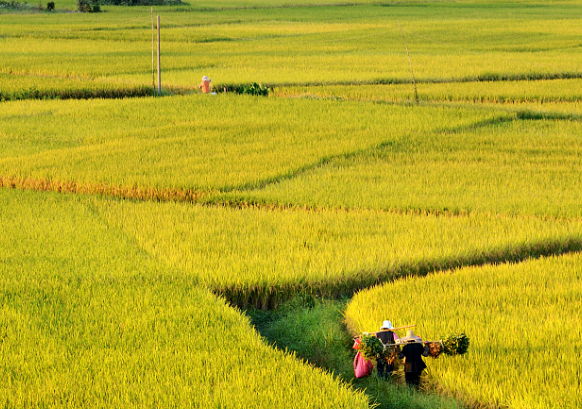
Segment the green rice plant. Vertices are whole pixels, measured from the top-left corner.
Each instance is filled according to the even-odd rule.
[[[270,407],[293,408],[368,408],[368,398],[333,377],[298,360],[291,354],[276,350],[263,342],[246,317],[197,285],[198,281],[192,274],[163,264],[138,246],[135,241],[102,219],[92,203],[74,196],[0,189],[0,249],[0,347],[2,358],[0,369],[0,400],[7,408],[83,407],[102,408],[121,407],[266,408]]]
[[[456,355],[462,355],[468,352],[470,342],[469,338],[465,333],[457,335],[450,335],[443,337],[443,352],[447,355],[453,356]]]
[[[471,340],[471,346],[465,355],[426,359],[430,381],[439,389],[475,406],[488,407],[577,408],[582,404],[582,395],[578,386],[580,379],[580,364],[577,352],[581,348],[579,311],[581,307],[581,271],[582,259],[579,253],[557,257],[542,258],[521,263],[464,268],[430,275],[422,278],[408,278],[358,293],[350,302],[346,311],[346,322],[353,335],[368,330],[389,317],[396,325],[417,324],[415,332],[424,339],[437,340],[440,334],[464,330]]]
[[[451,217],[428,214],[397,214],[371,210],[352,211],[287,209],[273,210],[254,208],[207,207],[182,203],[144,203],[110,201],[98,204],[99,211],[112,226],[117,226],[149,252],[167,264],[192,273],[202,283],[234,304],[269,308],[302,292],[334,297],[401,276],[423,274],[432,271],[464,265],[511,260],[516,261],[533,256],[580,249],[582,245],[582,231],[578,221],[541,220],[536,218],[472,215]]]

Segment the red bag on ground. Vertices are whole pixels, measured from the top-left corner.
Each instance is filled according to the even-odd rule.
[[[370,375],[373,369],[373,364],[370,360],[366,360],[361,354],[359,350],[355,357],[354,362],[354,369],[356,378],[362,378],[366,376]]]

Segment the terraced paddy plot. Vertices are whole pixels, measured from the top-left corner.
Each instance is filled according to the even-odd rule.
[[[397,209],[401,210],[416,209],[457,212],[479,212],[501,214],[521,214],[563,217],[580,217],[582,213],[579,194],[582,178],[581,146],[580,139],[582,130],[580,121],[528,120],[515,120],[461,131],[427,134],[385,146],[380,150],[347,158],[339,158],[290,180],[282,181],[260,190],[230,194],[241,200],[265,201],[283,203],[308,203],[314,206]]]
[[[204,191],[262,186],[316,166],[333,157],[339,157],[440,129],[472,126],[475,122],[488,121],[497,116],[495,112],[441,107],[415,108],[366,105],[333,101],[304,101],[242,97],[234,95],[194,95],[181,97],[115,101],[78,101],[10,102],[0,114],[4,125],[0,135],[0,173],[8,178],[58,181],[68,183],[167,188],[177,188]]]
[[[96,82],[88,80],[78,80],[67,78],[49,78],[45,77],[5,74],[0,74],[0,101],[5,101],[27,99],[75,99],[141,97],[153,94],[153,86],[132,86],[116,83],[109,83],[101,81]]]
[[[346,319],[351,330],[355,333],[375,328],[378,322],[388,318],[397,324],[418,323],[417,333],[425,339],[437,339],[450,333],[464,331],[469,335],[471,344],[468,355],[457,357],[440,357],[436,360],[427,359],[431,376],[447,391],[470,401],[483,403],[487,407],[538,408],[578,408],[582,403],[582,394],[579,387],[581,377],[579,353],[582,348],[580,318],[582,294],[582,259],[579,254],[528,261],[522,264],[465,268],[422,278],[411,278],[359,293],[351,302],[346,311]]]
[[[190,273],[202,283],[237,304],[272,305],[302,290],[330,296],[345,293],[405,274],[417,274],[440,268],[510,259],[518,260],[530,254],[539,254],[581,248],[582,228],[579,222],[542,221],[535,218],[489,217],[478,215],[466,217],[442,217],[431,215],[403,215],[374,211],[309,211],[297,210],[271,211],[256,209],[209,208],[178,203],[153,203],[109,202],[99,210],[112,226],[117,226],[149,252],[173,267]]]
[[[420,101],[457,101],[503,103],[523,103],[582,102],[582,79],[557,79],[555,80],[521,81],[497,81],[430,83],[417,83],[418,96]],[[285,97],[324,98],[338,98],[354,101],[367,101],[388,102],[415,101],[414,89],[412,84],[389,84],[385,85],[340,85],[279,87],[275,89],[275,95]]]
[[[193,88],[203,75],[210,75],[216,85],[257,81],[273,84],[330,84],[341,83],[410,81],[409,67],[397,20],[402,22],[413,60],[417,79],[428,81],[486,78],[529,78],[569,76],[580,77],[580,58],[576,9],[569,4],[538,6],[535,12],[523,5],[481,4],[442,4],[432,8],[428,17],[425,4],[385,5],[375,4],[309,7],[283,7],[279,1],[266,8],[242,9],[234,3],[235,9],[223,10],[219,8],[203,11],[193,4],[176,9],[162,8],[164,52],[164,86]],[[18,16],[5,16],[0,32],[4,37],[0,63],[0,72],[115,79],[135,85],[149,85],[151,81],[151,31],[148,8],[112,8],[98,18],[84,15],[41,15],[32,17],[23,24]]]
[[[165,265],[138,246],[134,238],[128,237],[100,217],[95,208],[99,202],[91,203],[73,196],[0,189],[0,249],[0,350],[3,358],[0,367],[0,401],[7,407],[89,407],[100,408],[123,407],[214,407],[233,408],[252,407],[367,408],[369,400],[360,392],[352,391],[331,377],[263,343],[246,318],[219,299],[197,286],[199,280],[188,272]]]

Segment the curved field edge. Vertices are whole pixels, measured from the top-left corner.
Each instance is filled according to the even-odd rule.
[[[74,196],[0,189],[0,215],[3,225],[0,236],[0,347],[2,354],[0,400],[8,407],[88,407],[101,408],[133,406],[152,407],[234,408],[253,407],[368,408],[368,400],[366,396],[320,370],[300,362],[291,354],[275,350],[265,343],[251,327],[248,318],[199,286],[196,278],[180,270],[165,265],[140,248],[134,239],[125,235],[101,217],[92,203]]]
[[[190,273],[211,290],[223,296],[235,305],[270,308],[300,292],[329,297],[352,294],[356,290],[407,275],[421,275],[432,271],[467,265],[516,261],[543,255],[582,250],[582,229],[579,221],[543,220],[531,217],[512,217],[476,215],[449,217],[430,215],[398,214],[366,210],[349,212],[332,210],[314,211],[294,209],[273,210],[214,207],[172,202],[168,203],[137,202],[93,198],[96,207],[109,223],[118,227],[129,237],[134,237],[142,248],[168,265]]]
[[[290,206],[308,203],[312,208],[364,208],[385,209],[389,211],[465,214],[472,213],[516,215],[533,215],[543,218],[577,218],[582,216],[578,192],[582,175],[579,136],[582,129],[582,121],[572,119],[552,119],[548,112],[539,114],[548,116],[542,119],[522,110],[516,115],[525,119],[499,121],[467,129],[449,130],[410,137],[406,141],[391,143],[346,157],[334,158],[291,179],[285,179],[261,188],[228,192],[208,199],[245,203],[285,203]]]
[[[425,339],[438,339],[449,334],[467,333],[471,342],[467,356],[455,357],[442,356],[435,360],[427,359],[430,377],[435,387],[476,407],[577,408],[582,402],[579,384],[581,380],[579,353],[582,347],[580,322],[582,266],[582,254],[571,254],[492,266],[467,267],[430,275],[420,279],[412,277],[359,292],[350,302],[345,313],[345,320],[351,334],[373,330],[382,320],[391,319],[396,325],[417,324],[416,332]]]

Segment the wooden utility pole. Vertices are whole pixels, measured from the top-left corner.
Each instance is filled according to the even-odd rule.
[[[158,95],[161,95],[161,75],[160,54],[160,17],[158,14],[157,19],[157,65],[158,87]]]
[[[414,87],[414,91],[415,95],[416,105],[419,105],[419,101],[418,96],[417,89],[413,72],[411,60],[403,32],[400,25],[398,18],[397,20],[401,33],[405,46],[410,65],[413,83]]]
[[[153,6],[151,9],[151,18],[152,38],[152,79],[153,93],[154,97],[156,95],[155,82],[155,58],[154,53],[155,55],[154,48],[155,50],[154,31],[154,25],[153,10]]]

